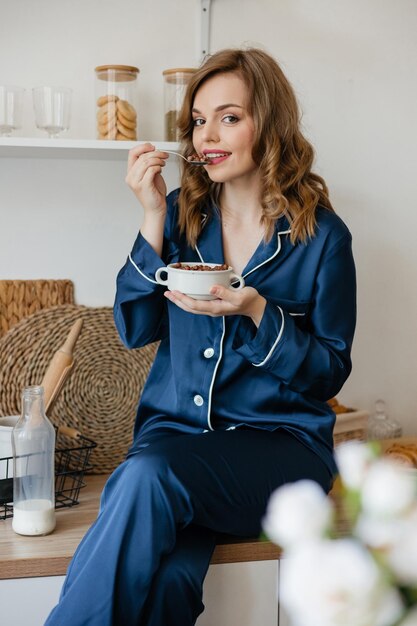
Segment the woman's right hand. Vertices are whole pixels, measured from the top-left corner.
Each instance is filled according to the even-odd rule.
[[[127,173],[125,180],[128,185],[132,190],[142,205],[146,216],[156,215],[160,216],[166,212],[166,198],[167,188],[164,180],[161,174],[162,170],[169,155],[161,151],[157,151],[151,143],[145,143],[137,146],[129,151]]]

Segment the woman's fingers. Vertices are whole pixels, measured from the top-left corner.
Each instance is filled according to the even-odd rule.
[[[156,164],[154,165],[150,165],[145,171],[142,177],[137,182],[137,186],[139,187],[142,185],[149,185],[153,184],[156,175],[161,173],[163,165]]]
[[[135,165],[133,166],[128,175],[129,179],[133,179],[134,181],[139,182],[143,179],[145,175],[148,170],[153,168],[156,166],[162,168],[165,164],[164,160],[160,158],[154,157],[146,157],[146,159],[138,159]]]
[[[226,288],[222,286],[216,286],[211,289],[211,293],[216,296],[216,299],[207,301],[193,299],[178,291],[166,291],[164,295],[175,304],[184,310],[191,313],[213,316],[232,315],[247,315],[253,319],[257,325],[263,314],[266,302],[264,298],[252,287],[245,287],[241,289]]]
[[[155,151],[155,147],[150,143],[141,144],[136,146],[130,150],[128,156],[127,171],[129,172],[132,167],[140,156],[145,153]]]
[[[156,150],[154,146],[151,143],[141,144],[142,145],[137,146],[129,151],[128,160],[127,170],[128,174],[139,163],[146,163],[150,162],[150,159],[155,158],[159,159],[161,161],[161,165],[164,164],[169,155],[165,152],[160,150]]]
[[[151,156],[153,157],[147,157],[143,159],[137,159],[136,163],[132,166],[125,179],[126,183],[133,189],[137,189],[144,182],[148,183],[151,182],[156,174],[161,172],[163,167],[165,166],[165,161],[160,158]]]
[[[151,143],[147,143],[136,146],[129,151],[127,172],[125,181],[140,202],[146,212],[160,212],[166,208],[166,185],[161,173],[166,161],[168,154],[155,148]]]
[[[233,305],[238,306],[242,303],[242,294],[240,289],[228,288],[221,285],[214,285],[210,291],[212,295],[214,295],[218,298]]]
[[[166,291],[164,294],[168,299],[184,310],[190,313],[214,316],[218,316],[226,314],[231,314],[233,311],[233,305],[221,300],[209,300],[211,301],[198,300],[191,298],[180,292],[176,291]]]

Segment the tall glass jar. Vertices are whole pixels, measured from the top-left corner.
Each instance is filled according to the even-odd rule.
[[[55,529],[55,480],[54,465],[55,443],[55,432],[54,428],[46,416],[44,410],[44,391],[42,386],[32,386],[24,389],[22,395],[22,413],[12,432],[13,464],[13,516],[12,527],[15,532],[22,535],[47,535]]]
[[[137,67],[122,65],[103,65],[95,68],[96,80],[96,135],[99,140],[118,140],[133,141],[137,140],[137,114],[138,110],[137,93],[137,78],[140,71]]]
[[[177,121],[183,102],[185,91],[188,83],[191,77],[196,70],[195,68],[174,68],[172,69],[167,69],[163,71],[164,83],[164,101],[165,123],[164,137],[165,141],[179,141],[179,132],[177,126]]]

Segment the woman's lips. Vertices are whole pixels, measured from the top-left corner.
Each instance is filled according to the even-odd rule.
[[[203,153],[206,157],[210,159],[210,163],[208,164],[217,164],[222,162],[226,160],[230,155],[230,153],[228,153],[217,151],[204,151]]]

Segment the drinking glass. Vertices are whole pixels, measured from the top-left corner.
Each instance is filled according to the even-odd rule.
[[[36,126],[40,129],[46,131],[50,138],[57,138],[61,132],[69,129],[70,123],[70,114],[72,89],[63,87],[52,87],[42,86],[33,89],[33,100]]]
[[[14,130],[21,128],[22,124],[24,88],[13,86],[0,86],[0,135],[9,137]]]

